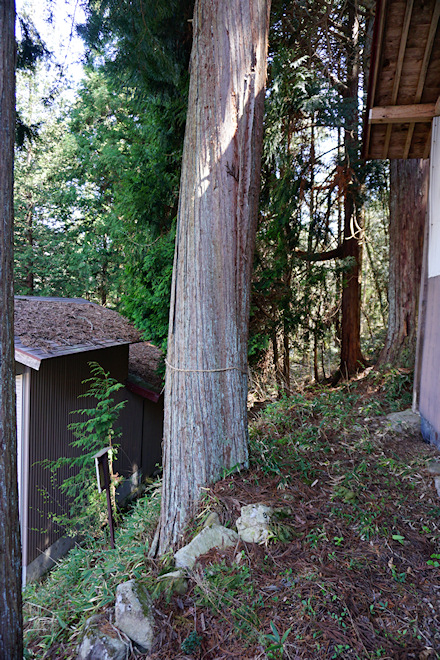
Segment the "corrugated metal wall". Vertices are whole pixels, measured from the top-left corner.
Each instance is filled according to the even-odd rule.
[[[87,387],[81,384],[83,380],[90,377],[88,361],[96,361],[121,383],[126,381],[128,360],[128,346],[120,346],[43,361],[38,372],[32,370],[31,387],[29,506],[28,563],[33,560],[64,533],[51,521],[50,514],[67,510],[67,502],[52,481],[50,472],[41,465],[41,459],[54,460],[60,456],[73,456],[75,451],[70,445],[74,435],[66,429],[69,424],[79,418],[69,413],[73,410],[95,406],[95,400],[86,398],[78,400],[78,396],[86,391]],[[143,400],[124,390],[119,391],[119,397],[130,399],[120,418],[120,425],[123,429],[122,445],[115,469],[126,477],[141,464],[142,452]],[[155,441],[160,447],[161,435]],[[61,480],[69,474],[59,474]]]

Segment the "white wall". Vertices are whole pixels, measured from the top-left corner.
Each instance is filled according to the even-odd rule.
[[[24,374],[16,375],[15,381],[16,393],[17,448],[17,465],[19,500],[19,511],[22,545],[23,579],[23,585],[25,585],[27,557],[28,504],[29,461],[29,416],[30,394],[30,369],[26,366]]]
[[[430,168],[429,201],[429,241],[428,264],[428,278],[435,277],[440,275],[440,117],[433,118],[431,145]]]

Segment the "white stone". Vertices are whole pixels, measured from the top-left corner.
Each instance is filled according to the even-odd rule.
[[[418,413],[414,413],[411,408],[406,410],[386,415],[387,424],[391,430],[399,431],[406,430],[415,431],[420,432],[420,416]]]
[[[116,592],[115,613],[115,622],[117,627],[146,652],[150,651],[153,645],[154,629],[154,623],[152,602],[151,598],[145,589],[134,580],[129,581],[118,585]]]
[[[241,516],[236,523],[239,537],[246,542],[259,543],[263,543],[268,539],[270,531],[270,523],[273,512],[272,507],[262,504],[251,504],[241,508]]]
[[[83,638],[78,650],[77,660],[126,660],[128,656],[128,645],[118,638],[111,637],[100,631],[99,626],[100,616],[94,616],[87,621]]]
[[[440,476],[436,476],[434,480],[434,482],[437,493],[439,496],[440,498]]]
[[[209,527],[206,527],[198,534],[194,538],[190,543],[179,550],[174,556],[176,568],[187,568],[191,569],[194,565],[198,557],[215,547],[219,548],[236,545],[238,541],[238,534],[233,530],[220,525],[215,524]]]
[[[428,470],[430,474],[435,475],[440,475],[440,461],[436,460],[432,460],[428,465]]]

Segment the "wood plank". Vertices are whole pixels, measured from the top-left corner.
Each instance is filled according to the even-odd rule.
[[[382,155],[382,159],[387,159],[388,157],[388,153],[391,136],[392,129],[392,125],[393,124],[389,123],[386,128],[386,133],[384,141]]]
[[[377,6],[379,13],[376,17],[378,21],[378,31],[374,30],[371,57],[371,68],[369,72],[368,96],[367,103],[369,105],[374,106],[374,102],[376,93],[376,87],[381,57],[385,18],[385,11],[388,0],[377,0]],[[364,115],[364,145],[363,152],[366,156],[370,151],[371,130],[371,126],[368,120],[367,122]]]
[[[434,116],[435,108],[435,103],[421,104],[394,106],[389,106],[375,107],[371,108],[369,115],[369,122],[372,124],[386,124],[399,123],[422,122],[430,122]]]
[[[436,1],[434,5],[434,8],[429,30],[428,37],[425,48],[424,56],[415,97],[415,103],[419,103],[422,96],[425,82],[433,45],[437,29],[440,16],[440,2]]]
[[[414,0],[407,0],[404,21],[400,40],[398,56],[391,100],[391,106],[396,104],[399,89],[402,71],[404,58],[407,42],[410,24],[412,15]]]
[[[379,67],[381,62],[381,57],[383,41],[383,37],[385,21],[385,14],[387,6],[387,0],[382,0],[380,5],[379,26],[377,40],[377,51],[375,54],[375,56],[372,80],[372,85],[371,87],[372,91],[371,104],[374,105]]]
[[[395,107],[399,90],[404,58],[413,8],[414,0],[407,0],[405,13],[399,46],[396,69],[394,77],[391,99],[391,105]],[[385,160],[388,156],[389,146],[391,137],[392,127],[391,123],[388,123],[385,138],[383,146],[382,157]]]
[[[415,96],[415,103],[418,104],[422,96],[432,50],[440,16],[440,3],[436,0],[435,2],[427,40],[424,53],[422,64]],[[403,157],[404,159],[408,158],[415,126],[412,122],[409,127],[405,145]],[[436,104],[434,104],[434,114],[436,109]]]

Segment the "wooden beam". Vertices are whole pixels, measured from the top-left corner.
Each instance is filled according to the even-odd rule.
[[[373,53],[374,57],[374,61],[372,75],[371,88],[372,92],[371,99],[371,105],[374,106],[374,104],[379,67],[381,58],[383,38],[384,29],[385,21],[385,13],[387,4],[387,0],[383,0],[380,4],[380,11],[378,19],[377,48],[377,52]]]
[[[391,105],[396,105],[398,93],[399,90],[401,77],[409,30],[412,14],[414,0],[407,0],[404,21],[401,36],[394,80],[391,101]]]
[[[416,92],[414,102],[418,105],[422,97],[431,54],[440,16],[440,2],[436,0],[434,7],[432,16],[427,40]],[[404,159],[408,158],[410,148],[415,127],[414,123],[410,123],[405,145],[403,157]],[[434,104],[434,113],[435,113],[437,104]]]
[[[434,8],[425,49],[422,65],[415,97],[415,103],[418,104],[422,96],[431,54],[440,16],[440,2],[436,1],[434,4]]]
[[[374,102],[376,91],[376,87],[381,56],[385,19],[385,13],[387,0],[377,0],[376,6],[377,11],[373,35],[373,40],[371,46],[371,59],[369,75],[367,105],[366,112],[368,111],[368,108],[374,106]],[[367,119],[367,115],[365,112],[364,119],[364,142],[362,150],[364,158],[368,154],[370,146],[371,130],[371,126]]]
[[[434,116],[436,104],[432,103],[421,104],[394,106],[374,107],[370,109],[369,120],[370,124],[391,124],[417,122],[430,122]]]
[[[440,116],[440,96],[439,96],[435,104],[434,116]]]
[[[391,101],[390,105],[395,106],[397,101],[398,92],[399,90],[402,71],[404,58],[413,8],[414,0],[407,0],[404,19],[400,41],[396,69],[394,77]],[[392,130],[392,124],[388,123],[386,130],[386,133],[383,146],[382,154],[382,158],[385,159],[388,157],[388,153]]]

